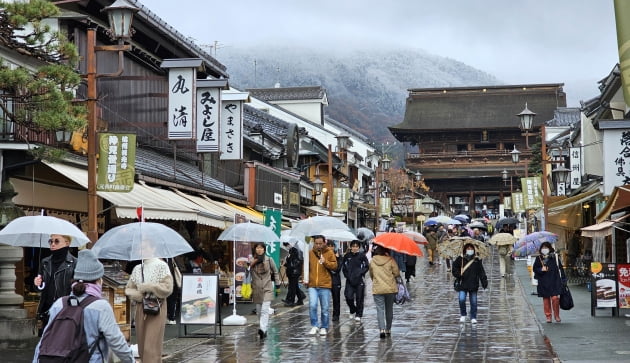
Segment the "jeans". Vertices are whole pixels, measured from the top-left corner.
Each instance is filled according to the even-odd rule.
[[[460,316],[467,316],[466,309],[466,294],[470,295],[469,296],[470,304],[470,319],[477,319],[477,303],[478,291],[459,291],[459,298]]]
[[[312,287],[308,287],[309,297],[309,312],[311,324],[312,327],[315,327],[329,329],[329,316],[330,294],[330,289],[326,288]],[[321,307],[321,319],[320,324],[318,324],[318,302]]]
[[[390,294],[374,294],[373,297],[375,304],[377,312],[377,318],[380,331],[381,330],[391,330],[392,323],[393,317],[393,306],[396,294],[392,293]]]

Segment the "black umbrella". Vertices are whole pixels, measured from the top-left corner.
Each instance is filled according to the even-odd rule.
[[[506,217],[498,220],[495,225],[495,228],[497,231],[501,229],[503,226],[508,225],[512,225],[517,226],[515,225],[519,224],[519,220],[517,218],[511,217]]]

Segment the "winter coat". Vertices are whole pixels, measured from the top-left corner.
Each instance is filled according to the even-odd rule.
[[[411,266],[415,267],[417,261],[417,257],[412,255],[406,255],[405,258],[405,262],[406,266]]]
[[[265,255],[262,263],[256,263],[250,270],[251,275],[252,297],[253,303],[260,304],[266,301],[272,301],[274,298],[274,290],[273,283],[279,286],[279,275],[274,261]]]
[[[121,362],[126,363],[133,363],[135,360],[131,348],[127,343],[117,323],[111,306],[107,300],[103,299],[99,299],[85,307],[83,322],[86,335],[87,344],[90,345],[94,343],[101,333],[104,338],[99,341],[99,345],[100,349],[96,349],[90,358],[89,362],[104,362],[108,356],[110,350],[114,352]],[[50,321],[52,321],[55,317],[63,308],[63,303],[62,299],[58,299],[52,306],[50,310]],[[41,341],[36,346],[33,362],[37,362]],[[78,297],[79,301],[83,301],[88,295],[84,294]]]
[[[433,250],[437,248],[438,240],[438,236],[436,232],[430,232],[426,234],[426,238],[428,242],[428,248]]]
[[[286,258],[284,264],[286,271],[287,277],[298,277],[302,275],[303,269],[303,257],[302,253],[299,249],[295,247],[290,247],[288,255]]]
[[[52,256],[49,256],[41,260],[41,268],[40,273],[42,276],[42,280],[46,285],[42,291],[37,312],[39,318],[42,314],[46,314],[54,302],[61,297],[70,295],[71,291],[71,286],[74,276],[74,272],[77,260],[72,254],[68,251],[64,262],[60,264],[55,273],[54,286],[51,282],[52,268]]]
[[[364,275],[368,272],[369,268],[369,262],[367,258],[364,253],[359,252],[355,253],[349,252],[344,255],[342,262],[342,271],[346,279],[346,284],[353,286],[357,286],[364,282]]]
[[[384,255],[374,255],[370,263],[369,268],[370,276],[373,282],[372,289],[372,294],[374,295],[396,293],[398,292],[398,287],[396,279],[400,274],[397,263],[392,257]]]
[[[540,256],[536,256],[533,266],[534,278],[538,280],[537,291],[539,297],[548,297],[560,295],[562,287],[562,277],[565,274],[560,274],[558,266],[562,269],[562,263],[558,258],[558,265],[556,262],[556,256],[554,253],[550,253],[547,258]],[[543,264],[548,267],[548,271],[542,271]]]
[[[479,288],[479,282],[481,282],[481,286],[485,289],[488,285],[487,277],[481,259],[474,257],[474,262],[466,269],[462,276],[461,271],[471,259],[467,256],[460,256],[453,262],[452,269],[452,275],[456,278],[461,278],[461,290],[466,291],[477,291]]]
[[[154,258],[144,260],[144,262],[135,266],[125,289],[125,294],[132,300],[136,302],[142,302],[143,296],[147,293],[151,293],[162,300],[167,297],[172,293],[173,287],[173,279],[167,263],[159,258]]]
[[[321,253],[324,257],[325,261],[323,264],[318,263],[320,258],[312,248],[309,252],[309,281],[305,281],[310,289],[311,287],[324,288],[332,288],[332,277],[330,271],[337,268],[337,260],[332,249],[326,246]]]

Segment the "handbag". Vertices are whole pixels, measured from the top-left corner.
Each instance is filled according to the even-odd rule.
[[[560,277],[562,281],[562,285],[561,289],[559,305],[562,310],[570,310],[574,307],[574,303],[571,292],[566,283],[564,278],[562,277],[563,273],[558,262],[558,258],[556,254],[556,261]]]
[[[161,303],[158,297],[151,293],[145,293],[142,300],[143,312],[147,315],[157,315],[160,313]],[[143,265],[142,263],[141,268],[142,279],[144,283],[144,274]]]
[[[143,298],[142,305],[143,303],[143,312],[148,315],[158,315],[160,312],[161,304],[159,298],[158,298],[154,295],[150,293],[147,293]]]
[[[461,275],[462,277],[464,272],[474,261],[474,259],[471,259],[466,265],[461,268],[460,277],[456,278],[455,279],[453,284],[454,290],[459,292],[462,288],[461,284],[462,282],[462,280]]]
[[[172,260],[173,268],[173,276],[175,285],[179,288],[181,287],[182,281],[182,275],[180,270],[174,260]]]

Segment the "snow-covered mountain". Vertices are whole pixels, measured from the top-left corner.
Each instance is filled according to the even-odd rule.
[[[452,59],[436,56],[423,51],[406,49],[390,50],[375,49],[356,51],[328,51],[291,47],[279,47],[260,46],[252,48],[222,48],[216,56],[219,61],[227,66],[231,85],[240,89],[273,87],[277,84],[283,87],[308,86],[320,85],[327,89],[329,105],[326,111],[329,116],[352,127],[379,142],[393,139],[386,127],[402,122],[408,89],[413,88],[497,85],[502,83],[493,76]]]

